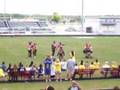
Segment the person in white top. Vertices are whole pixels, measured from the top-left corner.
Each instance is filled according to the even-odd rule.
[[[109,62],[107,60],[104,65],[103,64],[102,68],[110,68]]]
[[[81,90],[80,86],[79,85],[76,81],[72,81],[71,86],[67,89],[70,90]]]
[[[62,62],[61,60],[62,70],[62,71],[66,71],[67,69],[67,63],[64,59]]]
[[[67,65],[67,79],[72,80],[73,75],[75,71],[75,62],[76,61],[72,60],[72,56],[69,60],[68,58]]]
[[[108,61],[106,61],[104,65],[102,67],[101,73],[103,74],[105,78],[106,78],[110,70],[110,66]]]
[[[54,59],[51,66],[51,73],[50,76],[51,74],[51,79],[54,79],[55,77],[55,59]]]

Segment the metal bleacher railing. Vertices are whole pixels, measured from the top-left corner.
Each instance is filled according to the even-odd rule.
[[[36,21],[12,21],[4,20],[0,20],[0,32],[1,36],[3,33],[3,35],[12,34],[19,34],[17,35],[21,34],[25,35],[23,34],[34,34],[49,33],[54,33],[54,32],[50,30],[52,29],[47,28],[48,24],[47,26],[46,22]]]

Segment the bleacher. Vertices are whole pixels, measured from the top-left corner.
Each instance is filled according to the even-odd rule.
[[[39,27],[36,22],[18,22],[10,21],[8,22],[11,28],[15,28],[22,27],[26,28],[27,27]]]
[[[37,22],[38,26],[43,27],[49,26],[44,22]]]
[[[2,28],[6,27],[5,22],[4,21],[0,21],[0,28]]]
[[[56,33],[47,27],[49,26],[45,23],[47,22],[39,21],[5,21],[1,20],[0,23],[0,33],[1,35],[5,35],[9,34],[12,35],[10,34],[14,35],[18,34],[17,35],[21,34],[19,35],[23,34],[22,35],[30,34],[28,35],[37,34],[52,33]]]

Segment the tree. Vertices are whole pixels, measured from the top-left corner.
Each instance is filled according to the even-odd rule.
[[[52,21],[56,22],[57,23],[60,21],[61,17],[58,13],[54,12],[52,17]]]

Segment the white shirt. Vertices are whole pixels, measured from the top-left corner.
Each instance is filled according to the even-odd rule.
[[[64,70],[68,69],[67,68],[67,62],[63,61],[61,63],[63,71]]]
[[[71,90],[78,90],[78,87],[71,87]]]
[[[55,74],[55,65],[53,63],[51,66],[51,76],[54,76]]]
[[[105,64],[101,67],[104,68],[110,68],[110,65],[106,64]]]

